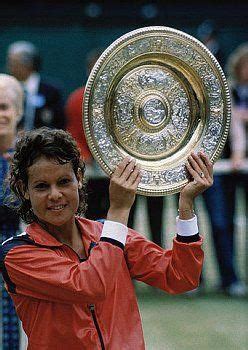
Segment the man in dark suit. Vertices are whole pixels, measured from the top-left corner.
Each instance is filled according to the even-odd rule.
[[[24,88],[26,97],[25,104],[24,115],[19,125],[19,129],[29,130],[43,126],[46,126],[52,128],[58,128],[65,129],[65,124],[64,105],[61,90],[53,84],[44,80],[39,73],[41,66],[41,61],[39,53],[36,47],[32,43],[25,41],[17,41],[10,45],[7,52],[7,63],[8,71],[22,83]]]

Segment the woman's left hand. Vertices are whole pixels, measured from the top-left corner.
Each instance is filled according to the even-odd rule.
[[[192,180],[181,190],[179,198],[179,218],[184,220],[188,220],[192,218],[194,214],[193,215],[193,210],[194,198],[207,189],[213,184],[213,166],[206,155],[201,152],[197,155],[193,152],[188,158],[188,162],[186,165],[187,170],[191,176]]]
[[[181,192],[182,195],[193,199],[207,189],[212,186],[213,182],[213,165],[208,158],[202,151],[197,154],[196,155],[193,151],[188,158],[188,163],[186,163],[186,167],[188,171],[192,178],[192,180],[185,186]]]

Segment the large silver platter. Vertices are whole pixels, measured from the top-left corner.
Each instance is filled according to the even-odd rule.
[[[222,150],[226,140],[230,123],[230,99],[227,84],[223,72],[215,58],[203,44],[191,36],[180,31],[166,27],[155,26],[138,29],[126,34],[117,40],[105,50],[96,63],[89,77],[86,87],[83,106],[83,121],[87,141],[93,155],[107,174],[111,175],[117,164],[127,155],[136,158],[142,169],[142,177],[137,193],[150,196],[159,196],[178,192],[188,181],[185,163],[190,152],[202,150],[208,155],[213,162],[217,159]]]

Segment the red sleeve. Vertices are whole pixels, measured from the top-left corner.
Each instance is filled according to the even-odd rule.
[[[157,287],[171,294],[176,294],[185,292],[193,289],[198,286],[203,263],[204,254],[201,248],[202,242],[202,238],[200,241],[191,243],[182,243],[174,239],[172,250],[165,250],[155,244],[133,230],[129,229],[129,233],[125,249],[125,254],[131,277],[144,282],[152,286]]]
[[[97,246],[92,249],[90,257],[84,262],[74,262],[68,258],[60,256],[55,252],[50,249],[24,245],[13,248],[7,254],[5,260],[5,264],[10,280],[16,285],[16,293],[22,295],[50,301],[54,301],[68,303],[80,303],[84,302],[89,303],[104,300],[108,291],[112,289],[124,259],[123,253],[122,249],[110,243],[100,242]]]
[[[65,106],[65,110],[67,122],[66,130],[70,132],[73,137],[76,141],[81,151],[82,156],[85,161],[88,162],[92,160],[92,156],[88,147],[85,136],[83,128],[82,117],[82,106],[84,91],[83,87],[76,90],[70,94],[68,98]]]

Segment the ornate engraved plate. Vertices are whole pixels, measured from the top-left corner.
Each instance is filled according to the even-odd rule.
[[[214,163],[224,147],[230,124],[230,99],[227,84],[223,73],[215,58],[203,44],[188,34],[171,28],[154,26],[143,28],[133,31],[121,37],[106,49],[96,63],[89,77],[86,87],[83,106],[84,126],[87,141],[93,155],[107,174],[111,175],[117,164],[126,156],[134,157],[141,166],[142,172],[142,178],[138,188],[138,193],[143,195],[156,196],[177,193],[188,181],[185,165],[187,158],[191,151],[197,152],[203,150]]]

